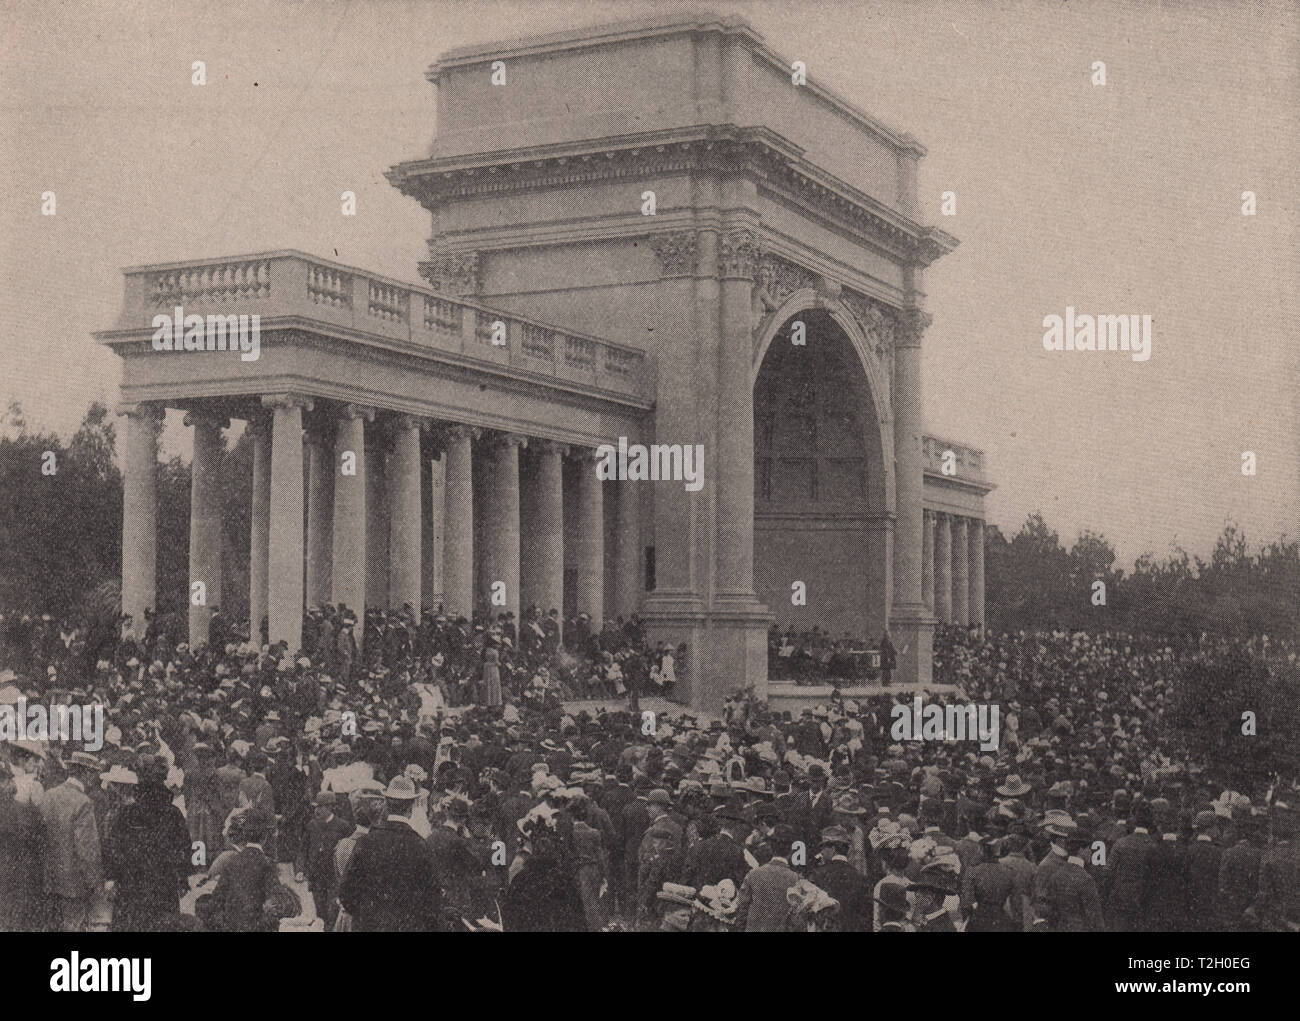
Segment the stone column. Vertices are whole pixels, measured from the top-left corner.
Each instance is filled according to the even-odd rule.
[[[635,481],[624,480],[609,483],[614,486],[617,505],[617,532],[615,572],[615,613],[626,619],[640,610],[642,592],[639,513],[640,485]]]
[[[939,622],[951,623],[953,619],[952,608],[952,561],[951,516],[940,512],[936,517],[936,533],[934,553],[934,584],[935,600],[934,613]]]
[[[443,571],[445,522],[445,454],[440,453],[429,461],[429,484],[428,529],[425,534],[425,541],[423,550],[424,598],[425,605],[434,610],[444,601]]]
[[[454,618],[460,616],[471,617],[473,608],[473,517],[472,428],[458,424],[446,431],[444,568],[443,573],[444,600],[447,613]]]
[[[131,634],[142,639],[146,630],[145,611],[154,609],[156,599],[156,519],[157,440],[164,415],[163,407],[151,403],[123,404],[118,411],[127,418],[124,469],[121,591],[123,612],[131,616]]]
[[[272,433],[270,536],[268,602],[269,638],[272,643],[284,640],[290,653],[295,653],[301,648],[304,585],[303,458],[302,413],[312,408],[312,400],[301,395],[285,393],[263,396],[263,404],[274,409]]]
[[[953,619],[955,623],[965,626],[969,623],[969,582],[967,566],[968,540],[967,519],[959,516],[956,520],[952,538],[952,554],[953,564],[952,581]]]
[[[969,581],[968,624],[984,627],[984,521],[972,518],[968,523],[968,561]]]
[[[189,643],[193,648],[208,641],[210,615],[221,603],[221,569],[222,495],[219,474],[224,452],[223,430],[229,423],[229,419],[206,410],[195,410],[186,415],[185,424],[193,427],[193,449],[191,495],[190,541]]]
[[[934,588],[935,584],[934,567],[934,534],[935,524],[933,512],[926,510],[924,514],[923,535],[923,562],[922,573],[923,601],[929,611],[934,613]]]
[[[366,518],[365,493],[366,483],[365,422],[374,420],[374,410],[354,405],[342,407],[336,426],[333,462],[333,520],[332,535],[333,557],[331,580],[332,604],[345,604],[358,620],[353,633],[359,649],[362,643],[366,602]]]
[[[390,517],[389,560],[390,564],[389,605],[398,610],[409,603],[418,622],[421,610],[422,535],[421,496],[420,420],[413,416],[400,414],[393,422],[393,448],[389,463],[388,482]]]
[[[577,610],[590,616],[594,630],[599,633],[604,617],[604,551],[603,484],[597,476],[597,463],[593,451],[585,450],[578,455],[579,466],[577,492],[578,505],[577,594]]]
[[[389,598],[390,565],[389,548],[391,536],[389,497],[388,441],[387,420],[379,419],[374,428],[367,431],[367,444],[365,487],[366,496],[366,601],[368,605],[386,609],[391,605]]]
[[[894,425],[895,490],[894,587],[891,628],[899,633],[893,636],[893,645],[899,650],[898,671],[903,682],[930,683],[932,672],[933,619],[924,605],[922,594],[923,554],[923,487],[921,339],[930,321],[930,315],[915,307],[902,310],[895,333]]]
[[[526,520],[521,529],[521,605],[536,605],[541,618],[545,618],[553,607],[563,615],[564,530],[562,457],[566,447],[548,440],[533,440],[529,446],[534,468],[525,509]]]
[[[333,475],[331,438],[309,429],[306,438],[308,445],[308,482],[306,599],[308,607],[322,607],[331,601],[332,579]]]
[[[262,622],[268,613],[269,555],[272,439],[270,418],[264,414],[249,420],[248,427],[253,447],[253,471],[250,525],[249,601],[250,641],[260,647]]]
[[[504,434],[494,438],[491,489],[492,497],[489,516],[490,574],[488,581],[489,611],[495,616],[512,613],[517,625],[520,618],[520,506],[519,451],[527,442],[523,436]],[[504,584],[504,604],[498,603],[495,593],[499,582]]]

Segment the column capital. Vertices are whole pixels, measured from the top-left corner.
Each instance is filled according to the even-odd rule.
[[[695,273],[699,235],[697,231],[690,229],[657,232],[649,236],[648,244],[658,258],[661,277],[670,277],[691,276]]]
[[[194,409],[185,413],[184,424],[188,427],[203,425],[223,429],[228,427],[231,421],[229,416],[209,409]]]
[[[392,416],[391,423],[394,429],[403,431],[424,428],[428,421],[420,416],[407,413],[400,413]]]
[[[118,415],[124,415],[130,419],[151,419],[155,421],[162,421],[162,416],[166,415],[166,408],[155,401],[137,401],[120,403],[115,409]]]
[[[898,314],[897,321],[896,341],[899,348],[920,348],[923,334],[933,321],[932,315],[921,308],[911,307],[902,309]]]
[[[306,395],[288,392],[268,394],[262,396],[261,401],[264,407],[275,409],[290,408],[296,407],[305,410],[312,410],[314,403],[313,399]]]
[[[529,442],[529,449],[535,453],[544,455],[555,454],[565,456],[570,450],[569,445],[550,439],[534,439]]]
[[[750,228],[738,228],[724,232],[719,239],[718,250],[719,272],[722,279],[753,279],[758,266],[760,251],[753,232]]]
[[[567,450],[567,457],[573,461],[582,464],[593,463],[598,459],[595,447],[575,446],[570,445]]]
[[[341,418],[353,420],[359,419],[363,419],[367,422],[373,422],[375,418],[375,409],[371,407],[352,403],[348,403],[339,408],[338,413]]]
[[[479,438],[483,431],[479,428],[459,423],[443,427],[443,435],[448,441],[471,440]]]
[[[495,448],[511,447],[528,448],[529,440],[525,435],[501,432],[494,432],[488,438],[489,445]]]

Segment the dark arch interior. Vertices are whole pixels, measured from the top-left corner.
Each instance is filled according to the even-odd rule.
[[[875,408],[868,379],[850,340],[841,327],[824,311],[808,310],[794,315],[778,330],[763,359],[754,390],[755,584],[758,595],[775,614],[780,629],[829,631],[833,637],[877,638],[885,623],[887,578],[884,466]],[[806,342],[802,347],[791,342],[794,321],[806,323]],[[806,586],[806,606],[792,603],[792,584],[799,580]]]

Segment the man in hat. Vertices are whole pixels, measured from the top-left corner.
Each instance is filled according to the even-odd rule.
[[[69,758],[67,779],[44,794],[39,805],[48,847],[45,870],[44,892],[54,900],[58,929],[63,932],[80,932],[85,927],[92,901],[104,891],[99,836],[92,803],[86,792],[98,778],[103,765],[92,754],[76,750]]]
[[[335,883],[335,853],[339,841],[352,834],[353,824],[335,815],[336,795],[331,791],[321,791],[312,798],[313,815],[307,824],[304,837],[299,846],[295,872],[304,878],[311,893],[317,916],[324,922],[325,932],[333,929],[337,911]]]
[[[44,830],[39,810],[33,805],[19,800],[10,764],[0,757],[0,931],[37,931],[43,927],[42,865],[45,855]]]
[[[1232,826],[1236,833],[1237,841],[1223,851],[1218,880],[1218,901],[1222,928],[1226,931],[1235,932],[1244,930],[1244,914],[1253,902],[1258,890],[1259,867],[1261,858],[1259,828],[1251,809],[1234,809]]]
[[[637,889],[640,896],[638,920],[643,927],[651,916],[652,898],[665,882],[676,881],[680,872],[684,837],[683,826],[670,816],[671,796],[662,787],[649,791],[645,804],[649,823],[641,840],[637,855]]]
[[[190,870],[191,845],[187,827],[181,812],[171,803],[172,795],[165,785],[169,769],[166,760],[147,755],[139,765],[134,798],[122,807],[105,841],[103,855],[106,876],[113,882],[112,931],[159,931],[168,928],[179,914],[181,893],[188,892],[187,876]]]
[[[276,867],[264,850],[263,845],[274,819],[261,809],[244,809],[237,817],[239,840],[238,849],[220,860],[219,878],[204,916],[211,918],[216,928],[225,932],[272,932],[278,930],[278,922],[264,910],[264,906],[279,885]],[[232,839],[236,828],[232,823]],[[214,872],[219,862],[214,862]]]
[[[836,825],[824,829],[821,835],[819,857],[823,863],[811,871],[808,879],[840,904],[839,926],[843,932],[871,932],[873,912],[872,884],[851,864],[849,857],[852,841],[851,834],[842,826]]]
[[[1049,932],[1090,932],[1103,931],[1105,927],[1095,882],[1085,869],[1082,856],[1092,837],[1081,829],[1076,828],[1061,836],[1053,836],[1053,846],[1063,845],[1066,855],[1064,863],[1046,872],[1037,910],[1040,917],[1044,918]]]
[[[786,892],[799,881],[799,876],[790,866],[790,856],[793,845],[800,840],[799,834],[787,825],[777,826],[771,838],[774,854],[767,863],[747,873],[742,883],[737,913],[737,926],[743,932],[782,932],[787,930],[791,909]]]
[[[447,910],[438,882],[433,852],[411,826],[411,815],[418,793],[414,782],[403,774],[392,779],[384,793],[387,817],[357,842],[339,889],[339,902],[352,918],[355,932],[395,931],[400,932],[444,931],[447,926]]]
[[[1191,930],[1206,932],[1219,930],[1218,882],[1222,851],[1213,840],[1218,818],[1213,811],[1206,810],[1197,813],[1194,819],[1195,839],[1187,846],[1187,863],[1189,922]]]
[[[427,836],[427,843],[433,855],[439,883],[451,907],[464,918],[474,921],[478,890],[484,867],[481,859],[476,855],[468,828],[471,804],[463,798],[454,796],[447,799],[443,810],[444,820]]]
[[[1134,826],[1132,832],[1116,842],[1109,855],[1108,878],[1111,926],[1114,931],[1138,932],[1147,930],[1152,878],[1158,847],[1149,830],[1152,823],[1152,813],[1149,805],[1144,802],[1137,805],[1132,813]]]
[[[698,842],[689,852],[684,875],[687,883],[698,888],[715,885],[724,879],[730,879],[739,888],[750,867],[745,855],[744,845],[752,827],[744,809],[730,801],[714,811],[713,815],[719,826],[718,834]]]
[[[1256,901],[1256,910],[1265,931],[1300,932],[1300,843],[1296,841],[1297,815],[1288,802],[1278,800],[1271,805],[1274,845],[1260,856],[1259,895]]]

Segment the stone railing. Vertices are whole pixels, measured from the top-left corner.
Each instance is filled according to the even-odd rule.
[[[481,305],[293,251],[271,253],[127,269],[121,329],[140,329],[151,325],[153,316],[180,306],[195,313],[260,314],[263,332],[274,327],[274,320],[302,319],[307,330],[314,322],[408,343],[418,348],[559,379],[646,400],[654,397],[653,367],[644,351]]]
[[[982,451],[965,445],[930,436],[923,436],[923,454],[925,461],[925,471],[943,475],[944,454],[948,451],[953,452],[956,472],[953,477],[981,481],[985,479]]]

